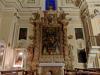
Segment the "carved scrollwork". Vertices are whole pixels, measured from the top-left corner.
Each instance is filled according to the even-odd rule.
[[[30,18],[30,22],[36,25],[36,23],[42,23],[41,25],[45,24],[44,23],[49,24],[56,23],[64,25],[68,25],[68,24],[71,19],[72,18],[66,19],[66,15],[69,15],[69,13],[64,13],[64,11],[60,12],[62,11],[57,11],[49,10],[51,11],[46,11],[34,13],[31,14],[34,15]]]
[[[40,14],[38,12],[36,13],[32,13],[34,17],[34,20],[36,20],[40,18]]]

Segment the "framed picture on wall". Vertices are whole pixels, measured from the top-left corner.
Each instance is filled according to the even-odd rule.
[[[55,55],[60,54],[62,54],[62,50],[61,52],[62,49],[61,44],[61,38],[60,33],[61,35],[60,28],[61,27],[42,27],[42,54],[52,55],[53,54],[57,54]]]
[[[75,28],[75,33],[76,39],[84,39],[83,34],[83,29],[81,28]]]
[[[19,33],[19,40],[23,40],[21,39],[27,40],[27,34],[28,28],[20,28]]]
[[[78,62],[81,63],[86,63],[87,61],[87,59],[85,49],[80,49],[82,50],[78,50]]]
[[[14,55],[14,63],[13,67],[16,68],[23,68],[23,60],[24,62],[23,56],[24,52],[23,54],[23,50],[19,49],[16,49],[14,53],[15,57]]]

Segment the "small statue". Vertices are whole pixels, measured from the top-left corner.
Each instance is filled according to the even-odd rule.
[[[48,14],[54,14],[56,12],[54,11],[52,6],[49,6]]]
[[[47,14],[47,18],[49,23],[53,23],[54,20],[57,15],[56,11],[54,11],[52,6],[49,6],[49,10],[47,12],[48,16]]]
[[[53,7],[51,6],[49,6],[49,10],[53,10]]]

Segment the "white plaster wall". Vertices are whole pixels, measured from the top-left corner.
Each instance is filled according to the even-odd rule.
[[[93,32],[94,36],[98,36],[96,35],[100,34],[100,18],[95,18],[92,20],[92,24]]]
[[[1,14],[3,15],[2,17],[2,21],[1,25],[2,23],[1,29],[1,33],[2,31],[1,36],[1,40],[4,40],[6,43],[8,40],[8,38],[10,29],[10,25],[12,18],[11,20],[10,13],[9,14],[5,13]]]
[[[13,42],[12,43],[13,39],[12,41],[13,37],[13,34],[14,26],[16,19],[15,15],[14,17],[14,12],[12,11],[2,11],[0,14],[1,14],[0,17],[0,40],[3,40],[6,44],[6,46],[9,42],[10,44],[9,48],[8,45],[5,50],[5,54],[4,59],[5,59],[3,63],[4,63],[4,69],[10,69],[12,67],[13,57],[13,51],[12,46],[11,46]]]
[[[3,12],[2,15],[1,30],[1,40],[3,40],[7,43],[11,43],[10,44],[12,43],[13,33],[14,20],[15,20],[13,12]]]
[[[11,69],[13,65],[13,61],[14,57],[13,59],[14,54],[14,50],[10,47],[7,47],[6,49],[5,60],[4,65],[4,69],[7,70]]]
[[[1,23],[2,17],[0,13],[0,15],[0,39],[1,37]]]

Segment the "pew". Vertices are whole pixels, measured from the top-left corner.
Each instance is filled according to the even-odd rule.
[[[65,75],[100,75],[100,69],[93,69],[95,68],[89,69],[78,69],[78,68],[74,70],[63,70],[65,71]]]
[[[1,72],[0,70],[0,75],[37,75],[37,71],[33,70],[35,71],[31,71],[21,70],[2,70]]]
[[[3,75],[24,75],[24,70],[6,70],[8,71],[2,70],[4,71],[0,71],[0,74]]]
[[[65,74],[66,75],[100,75],[100,69],[77,69],[73,70],[64,70]],[[19,70],[2,70],[1,72],[0,70],[0,75],[38,75],[37,72],[38,71],[33,70],[35,71],[31,71]]]

